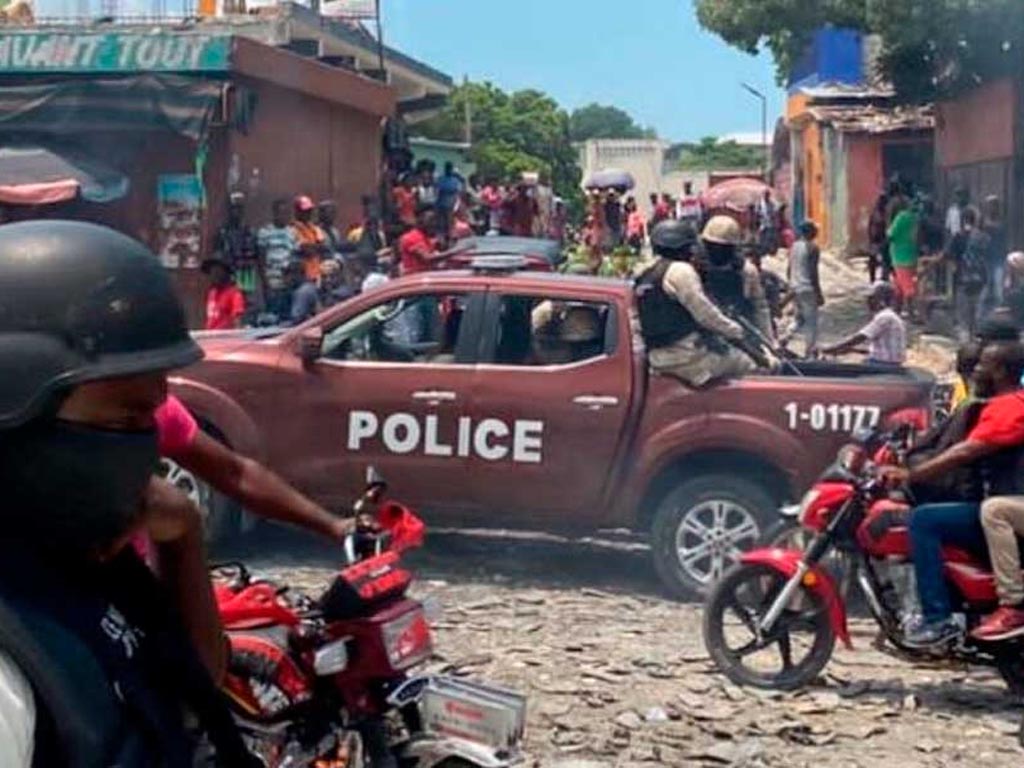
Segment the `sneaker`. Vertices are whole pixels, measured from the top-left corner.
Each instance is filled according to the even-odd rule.
[[[971,633],[972,637],[981,641],[1001,641],[1014,637],[1024,635],[1024,608],[1001,606],[995,612],[984,619]]]
[[[960,635],[961,629],[958,623],[951,617],[940,621],[934,622],[921,621],[909,628],[904,638],[904,644],[909,647],[923,649],[929,648],[947,643],[957,639]]]

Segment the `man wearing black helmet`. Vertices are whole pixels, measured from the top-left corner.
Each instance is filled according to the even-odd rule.
[[[253,766],[209,670],[221,665],[224,649],[206,573],[200,519],[191,506],[151,504],[158,446],[154,412],[167,396],[166,373],[202,357],[186,329],[181,309],[159,261],[140,244],[101,226],[72,222],[49,221],[14,224],[0,229],[0,481],[5,489],[0,574],[0,766],[36,766],[192,766],[195,740],[183,724],[182,711],[191,711],[217,751],[218,765]],[[138,533],[146,533],[157,547],[161,569],[156,577],[128,545]]]
[[[671,219],[657,225],[650,236],[656,260],[638,266],[636,289],[642,332],[648,349],[651,368],[657,373],[674,376],[690,386],[700,387],[719,379],[741,375],[755,368],[752,359],[721,339],[739,342],[745,337],[743,328],[724,314],[705,293],[700,277],[692,262],[698,237],[692,226]]]

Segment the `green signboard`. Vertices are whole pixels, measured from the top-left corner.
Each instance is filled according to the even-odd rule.
[[[182,33],[139,34],[121,33],[60,33],[0,32],[0,73],[161,72],[186,72],[227,71],[230,64],[231,36]]]

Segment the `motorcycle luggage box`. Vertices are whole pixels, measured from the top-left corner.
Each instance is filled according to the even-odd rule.
[[[523,738],[526,720],[526,698],[519,693],[498,687],[444,677],[431,677],[423,692],[420,707],[424,730],[441,737],[452,737],[472,741],[496,749],[514,751]]]
[[[387,603],[403,596],[411,583],[412,575],[401,567],[398,554],[389,551],[347,567],[340,572],[320,600],[320,607],[325,619],[337,621],[367,616]]]

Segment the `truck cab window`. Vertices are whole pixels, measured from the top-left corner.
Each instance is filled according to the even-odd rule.
[[[601,357],[605,354],[610,306],[605,303],[510,295],[501,297],[496,343],[493,362],[501,365],[536,366],[567,365]]]
[[[428,294],[403,298],[378,305],[348,320],[325,334],[321,359],[334,362],[351,361],[401,363],[457,364],[456,353],[467,298],[457,294]]]

